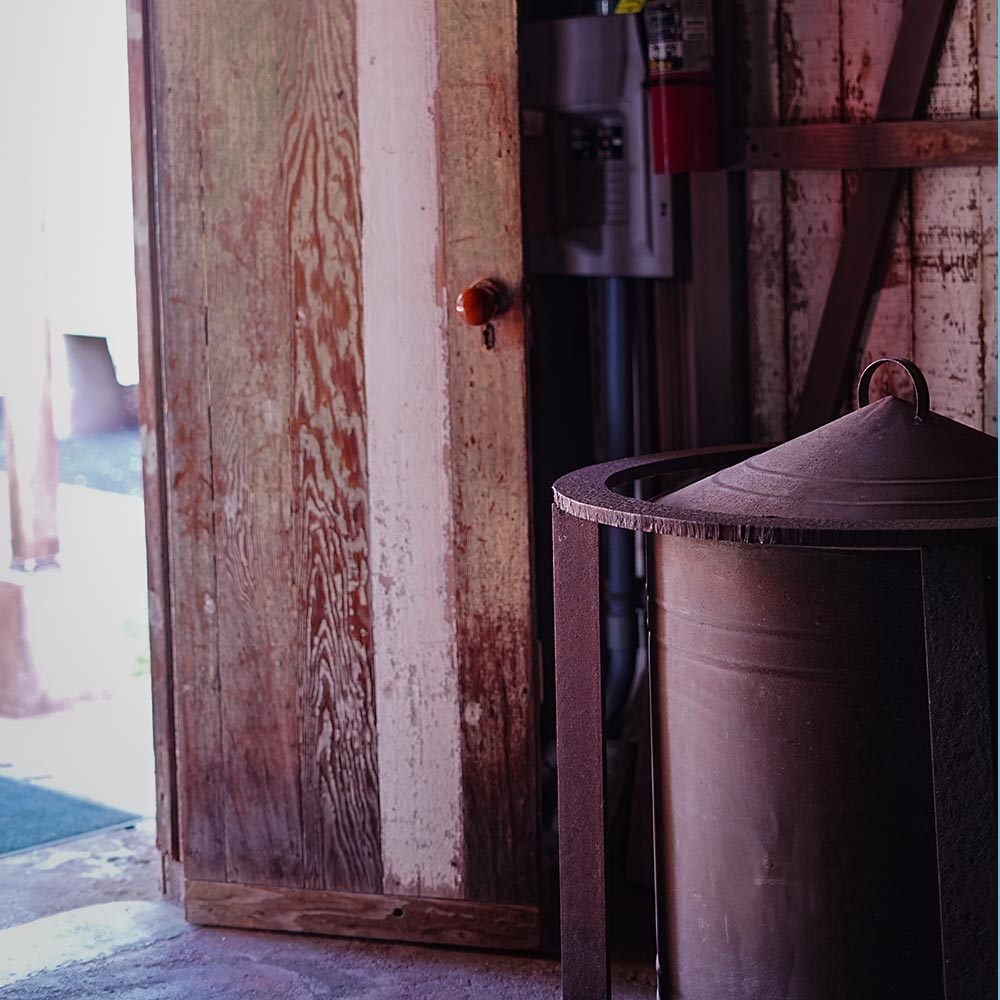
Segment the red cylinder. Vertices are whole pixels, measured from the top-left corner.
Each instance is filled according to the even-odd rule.
[[[679,76],[675,74],[651,84],[649,90],[651,132],[655,172],[672,174],[718,169],[718,148],[716,131],[714,87],[710,78],[703,75],[691,75]]]

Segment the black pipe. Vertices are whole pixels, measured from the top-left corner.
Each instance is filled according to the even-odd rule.
[[[609,528],[606,533],[605,564],[604,642],[606,654],[605,717],[610,732],[614,734],[633,682],[637,647],[637,629],[635,605],[635,548],[632,532]],[[607,460],[633,455],[633,399],[632,343],[628,321],[628,283],[626,278],[610,277],[603,281],[604,383],[605,423],[607,439]]]

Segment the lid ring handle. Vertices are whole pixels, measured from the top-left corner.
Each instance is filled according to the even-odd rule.
[[[864,369],[859,380],[857,391],[857,399],[859,408],[868,405],[870,384],[876,369],[886,363],[892,363],[900,365],[908,374],[914,389],[915,397],[915,421],[921,422],[927,417],[930,411],[930,402],[928,385],[922,372],[911,360],[899,358],[881,358],[872,362]]]

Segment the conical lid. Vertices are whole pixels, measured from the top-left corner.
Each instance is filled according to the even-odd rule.
[[[834,529],[907,526],[943,529],[981,519],[997,518],[997,439],[930,411],[926,381],[913,363],[898,359],[883,359],[866,368],[859,386],[859,409],[839,419],[662,498],[666,506],[705,517],[766,521],[775,527],[784,522],[815,522]],[[902,364],[911,375],[917,395],[917,404],[888,396],[868,405],[868,388],[874,368],[887,360]]]

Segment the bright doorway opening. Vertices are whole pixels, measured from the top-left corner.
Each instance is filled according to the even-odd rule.
[[[9,4],[0,15],[0,117],[7,151],[0,166],[0,257],[4,288],[0,326],[0,404],[4,426],[0,441],[0,857],[100,829],[128,826],[154,815],[155,804],[141,451],[137,399],[138,372],[126,13],[124,0],[52,0],[44,4]]]

